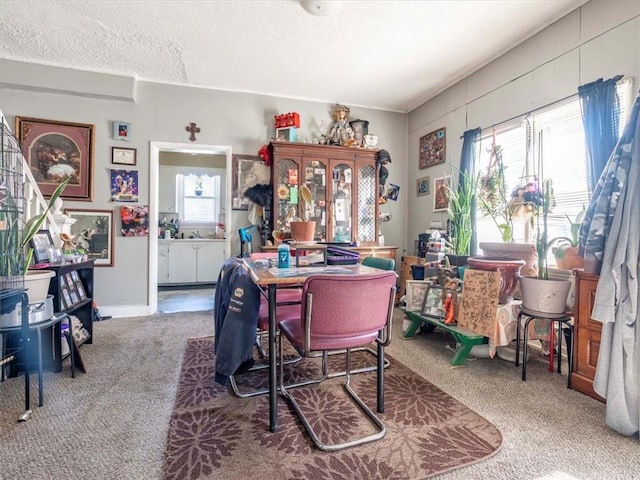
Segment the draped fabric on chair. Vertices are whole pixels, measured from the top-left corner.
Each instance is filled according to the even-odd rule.
[[[463,142],[460,165],[460,171],[458,185],[462,185],[464,181],[464,175],[471,177],[475,176],[476,165],[476,150],[475,145],[481,133],[481,128],[477,128],[463,132]],[[474,197],[471,202],[471,224],[472,234],[470,244],[470,255],[474,257],[477,253],[476,213],[476,198]]]
[[[578,91],[581,105],[583,122],[588,153],[587,158],[588,183],[589,191],[593,191],[610,156],[618,141],[618,137],[620,110],[619,100],[616,90],[616,85],[623,75],[619,75],[606,81],[601,78],[588,84],[578,87]]]

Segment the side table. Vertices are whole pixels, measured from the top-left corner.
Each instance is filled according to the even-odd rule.
[[[547,316],[545,313],[529,311],[523,308],[518,315],[516,337],[516,353],[515,366],[519,367],[519,360],[521,333],[521,326],[522,316],[526,317],[524,328],[524,338],[522,368],[522,380],[526,382],[526,373],[529,323],[536,319],[559,323],[561,333],[566,327],[569,333],[568,340],[568,373],[567,388],[571,388],[571,373],[573,369],[573,326],[571,323],[572,317],[565,313],[557,316]],[[561,373],[561,357],[562,336],[558,334],[557,349],[557,373]],[[554,330],[552,324],[551,333],[551,342],[550,349],[554,348],[553,334]],[[550,371],[552,371],[552,366],[550,366]]]

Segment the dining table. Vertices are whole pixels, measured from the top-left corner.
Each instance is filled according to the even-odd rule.
[[[269,395],[269,428],[271,432],[276,432],[278,427],[277,420],[277,398],[276,323],[276,292],[278,288],[302,285],[309,276],[322,274],[351,275],[355,276],[380,273],[382,270],[360,264],[348,265],[328,265],[281,268],[275,267],[266,259],[252,261],[243,257],[242,262],[248,270],[253,281],[262,291],[266,295],[268,302],[268,373]]]

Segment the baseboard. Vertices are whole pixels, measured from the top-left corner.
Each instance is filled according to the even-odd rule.
[[[105,317],[110,316],[113,318],[122,318],[153,315],[153,313],[149,305],[132,305],[128,306],[99,306],[100,317]]]

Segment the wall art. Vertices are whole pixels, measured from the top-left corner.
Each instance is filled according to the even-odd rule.
[[[50,197],[58,185],[66,179],[71,178],[61,197],[65,200],[84,201],[92,201],[95,133],[95,125],[51,120],[22,117],[15,117],[16,133],[22,147],[22,152],[40,190],[45,197]]]
[[[417,195],[419,196],[428,195],[430,192],[430,178],[431,177],[428,176],[417,179]]]
[[[114,266],[114,246],[113,242],[114,236],[113,211],[109,210],[87,210],[65,209],[65,214],[77,220],[71,227],[71,234],[75,235],[79,246],[83,247],[89,259],[95,260],[94,266]]]
[[[420,138],[419,143],[419,168],[422,169],[445,162],[446,148],[446,128],[443,127]]]

